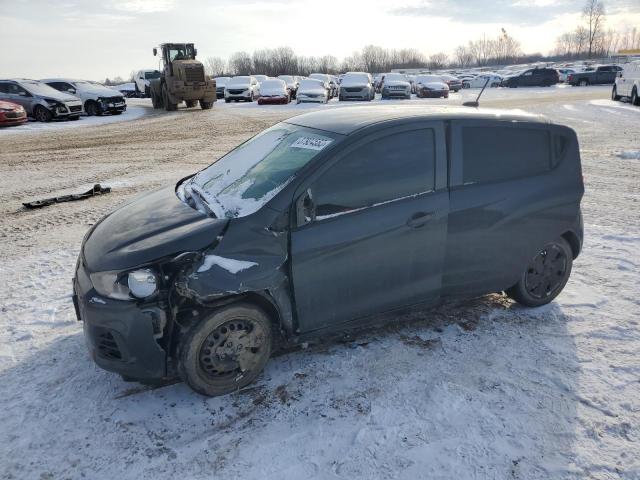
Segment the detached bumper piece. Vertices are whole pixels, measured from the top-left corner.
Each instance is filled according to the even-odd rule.
[[[73,194],[47,198],[30,202],[22,203],[28,209],[35,209],[59,203],[61,203],[82,200],[95,196],[105,194],[111,191],[111,187],[104,187],[99,184],[95,184],[92,189],[91,189],[86,192],[78,194]]]

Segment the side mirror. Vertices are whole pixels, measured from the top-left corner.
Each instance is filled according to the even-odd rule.
[[[75,94],[76,93],[76,89],[72,88],[69,88],[67,91],[72,94]]]
[[[305,193],[299,197],[296,203],[296,208],[297,226],[301,226],[305,225],[314,221],[316,217],[315,206],[312,195],[311,189],[307,189]]]
[[[153,50],[153,55],[156,56],[157,56],[157,48],[154,47]]]

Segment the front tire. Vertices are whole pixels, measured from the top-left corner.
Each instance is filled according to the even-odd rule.
[[[203,100],[199,100],[200,108],[204,110],[211,109],[213,106],[214,102],[207,102]]]
[[[195,107],[198,103],[198,100],[185,100],[185,104],[187,108],[191,108]]]
[[[250,304],[241,303],[224,307],[190,328],[181,340],[178,347],[178,371],[182,380],[198,393],[209,396],[224,395],[238,390],[253,382],[262,371],[270,356],[273,342],[272,326],[270,320],[262,310]]]
[[[178,105],[170,102],[170,100],[167,89],[166,85],[163,85],[162,90],[162,94],[164,106],[167,112],[168,111],[176,111],[178,107]]]
[[[506,291],[507,295],[523,306],[536,307],[550,303],[564,288],[571,274],[573,258],[573,252],[568,242],[564,238],[560,238],[547,244],[530,262],[525,269],[518,283]]]
[[[617,88],[614,84],[612,91],[612,93],[611,97],[613,101],[618,101],[622,98],[621,97],[617,95]]]
[[[85,105],[85,113],[89,116],[97,116],[101,114],[100,109],[98,105],[95,101],[87,101]]]
[[[35,119],[36,120],[40,122],[49,122],[52,120],[53,116],[51,112],[49,110],[42,106],[38,105],[34,110],[34,111],[33,115]]]

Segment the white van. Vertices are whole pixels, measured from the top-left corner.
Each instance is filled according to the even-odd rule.
[[[635,61],[622,65],[623,68],[616,78],[614,84],[612,91],[612,99],[617,101],[622,99],[624,97],[629,98],[632,104],[635,105],[640,106],[640,61]]]

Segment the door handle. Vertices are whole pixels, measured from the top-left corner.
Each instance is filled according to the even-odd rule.
[[[416,212],[407,220],[406,225],[412,228],[418,228],[424,226],[427,222],[433,218],[434,214],[433,212]]]

